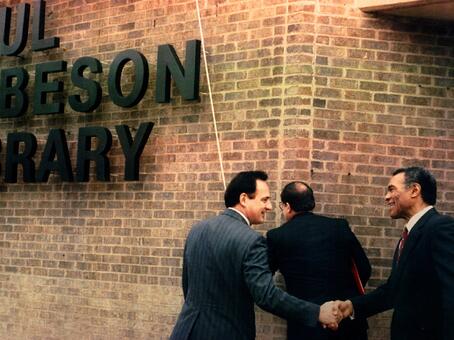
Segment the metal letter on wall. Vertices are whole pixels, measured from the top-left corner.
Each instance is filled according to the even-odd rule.
[[[16,27],[15,38],[14,42],[10,46],[9,41],[11,25],[11,8],[8,7],[0,8],[0,29],[2,29],[0,44],[0,55],[7,56],[16,56],[23,51],[26,45],[28,32],[30,11],[30,4],[20,4],[16,6],[17,12]]]
[[[147,88],[149,76],[148,64],[146,59],[140,52],[133,50],[126,50],[117,55],[110,67],[108,78],[108,84],[109,94],[113,102],[117,105],[123,107],[131,107],[137,104],[143,97]],[[134,62],[135,81],[131,93],[125,97],[122,93],[121,88],[121,79],[122,71],[127,62],[130,61]]]
[[[185,66],[184,69],[174,49],[171,45],[160,45],[158,48],[156,85],[156,102],[161,103],[170,103],[171,78],[172,76],[182,97],[187,100],[199,100],[200,57],[200,40],[187,41],[186,48]]]
[[[64,107],[63,102],[59,102],[47,103],[47,93],[62,92],[64,86],[62,81],[56,81],[48,82],[48,74],[51,73],[66,71],[67,65],[66,61],[54,61],[36,65],[35,84],[34,98],[33,105],[34,109],[33,113],[38,115],[41,114],[46,114],[63,113]]]
[[[109,161],[106,155],[110,149],[112,144],[112,136],[110,132],[107,128],[99,127],[85,127],[79,129],[77,156],[77,169],[76,180],[79,182],[87,182],[89,178],[89,165],[91,160],[96,163],[96,176],[98,180],[109,181],[110,170]],[[95,150],[91,150],[92,138],[97,138],[97,147]]]
[[[22,115],[26,112],[28,104],[28,98],[26,92],[24,91],[28,83],[28,79],[29,79],[27,71],[23,68],[12,68],[0,71],[0,117],[17,117]],[[13,79],[16,78],[16,83],[13,87]],[[13,105],[13,98],[15,98],[14,103],[16,105]]]
[[[125,166],[124,179],[130,181],[139,179],[139,160],[149,136],[152,130],[154,124],[150,122],[140,124],[140,125],[133,142],[129,128],[125,125],[116,126],[116,130],[120,141],[125,158]]]
[[[34,3],[34,13],[32,29],[32,51],[40,51],[59,47],[60,41],[58,37],[44,39],[45,27],[45,10],[46,2],[41,0]]]
[[[102,90],[100,85],[98,82],[83,77],[83,74],[86,68],[90,68],[91,73],[102,73],[102,65],[98,59],[90,57],[83,57],[78,59],[77,59],[72,68],[71,77],[72,83],[76,86],[87,91],[88,99],[84,102],[81,101],[81,96],[77,94],[69,96],[68,102],[73,110],[80,112],[93,112],[99,105],[102,98]]]
[[[62,181],[73,181],[73,177],[69,153],[65,133],[63,129],[52,129],[49,133],[47,141],[37,173],[36,178],[37,182],[47,182],[50,172],[54,170],[59,172]],[[54,161],[55,156],[57,156],[57,161]]]
[[[18,165],[22,163],[23,169],[23,178],[24,182],[35,182],[35,164],[32,158],[36,152],[37,144],[36,138],[33,134],[25,132],[19,133],[9,133],[7,137],[7,151],[5,175],[5,182],[10,183],[17,183],[17,175]],[[24,144],[23,152],[19,153],[20,142]]]

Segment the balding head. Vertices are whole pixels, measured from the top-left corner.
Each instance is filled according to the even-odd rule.
[[[313,210],[315,206],[315,201],[314,197],[313,192],[309,185],[301,181],[295,181],[290,183],[285,186],[281,193],[281,200],[284,204],[288,204],[292,210],[296,213],[301,213],[308,212]]]

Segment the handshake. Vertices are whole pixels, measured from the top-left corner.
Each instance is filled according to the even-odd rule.
[[[353,306],[350,300],[343,301],[338,300],[332,301],[327,302],[320,306],[319,322],[323,325],[323,328],[328,328],[332,330],[337,330],[339,323],[345,318],[353,314]]]

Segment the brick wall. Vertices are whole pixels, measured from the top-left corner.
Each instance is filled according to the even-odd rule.
[[[46,36],[60,36],[61,48],[32,53],[29,43],[20,57],[0,57],[0,69],[23,65],[31,74],[27,92],[32,97],[34,65],[50,60],[67,60],[69,71],[74,61],[81,56],[94,56],[102,62],[104,73],[92,76],[103,85],[103,101],[95,113],[74,113],[67,104],[67,96],[78,91],[71,84],[69,72],[51,76],[64,82],[65,114],[35,116],[30,108],[22,118],[0,118],[1,162],[0,227],[0,338],[5,339],[121,339],[166,339],[170,333],[182,303],[180,284],[182,247],[191,223],[221,211],[223,190],[204,69],[201,78],[201,102],[185,102],[174,87],[171,104],[155,104],[157,45],[172,44],[183,61],[186,41],[200,38],[194,0],[47,0]],[[368,253],[374,269],[368,288],[376,287],[389,275],[392,253],[402,224],[389,220],[382,202],[389,174],[398,167],[414,164],[427,166],[439,179],[439,211],[454,214],[454,109],[454,32],[451,24],[364,14],[354,8],[354,0],[200,0],[200,4],[216,113],[227,180],[238,171],[249,169],[268,170],[275,208],[282,185],[296,178],[313,184],[320,213],[347,218]],[[4,183],[6,134],[17,131],[33,132],[38,138],[38,156],[42,152],[50,128],[65,128],[74,169],[78,128],[103,125],[113,131],[114,141],[110,156],[112,171],[110,183],[91,178],[88,183],[66,183],[53,174],[47,183]],[[144,53],[150,66],[149,88],[143,100],[133,108],[123,110],[111,102],[107,89],[107,72],[114,56],[129,47]],[[123,181],[123,158],[114,127],[122,123],[137,128],[142,121],[156,124],[141,158],[139,182]],[[285,339],[285,322],[266,313],[257,312],[258,339]],[[370,319],[370,340],[388,340],[389,312]],[[259,230],[263,232],[281,223],[276,207]],[[123,81],[125,92],[131,87],[132,78],[126,69]],[[0,7],[12,6],[23,1],[0,1]]]

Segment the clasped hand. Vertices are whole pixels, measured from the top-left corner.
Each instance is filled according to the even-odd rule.
[[[344,301],[337,300],[335,301],[331,301],[327,302],[320,306],[320,310],[319,319],[320,323],[322,324],[324,328],[328,328],[332,330],[337,330],[339,323],[345,318],[353,314],[353,309],[352,304],[350,300]]]

